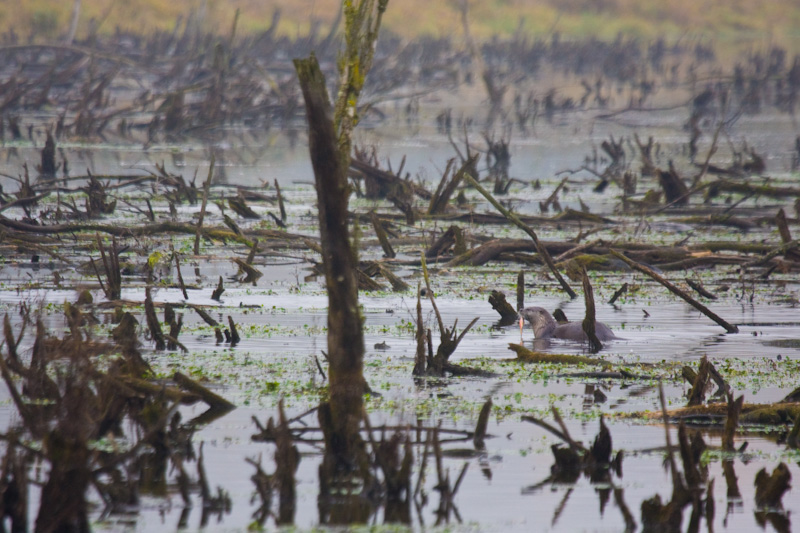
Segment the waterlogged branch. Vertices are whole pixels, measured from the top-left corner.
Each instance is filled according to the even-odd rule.
[[[644,265],[630,259],[616,250],[611,249],[609,252],[616,257],[624,262],[632,268],[649,276],[661,284],[674,294],[678,296],[697,309],[722,327],[729,333],[738,333],[738,326],[729,323],[717,315],[705,306],[693,298],[689,294],[673,284],[650,268]]]
[[[572,299],[578,296],[558,271],[549,253],[532,228],[523,222],[514,214],[506,209],[468,173],[464,172],[463,179],[472,186],[479,192],[508,220],[524,231],[530,236],[534,243],[540,256],[558,281],[562,288]]]

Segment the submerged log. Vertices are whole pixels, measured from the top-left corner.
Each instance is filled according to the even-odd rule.
[[[574,355],[546,353],[530,350],[519,344],[509,343],[509,349],[515,352],[519,361],[525,363],[550,363],[574,365],[594,365],[607,367],[610,366],[605,360]]]

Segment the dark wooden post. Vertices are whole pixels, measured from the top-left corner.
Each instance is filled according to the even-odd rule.
[[[347,180],[348,158],[343,157],[337,146],[337,137],[332,117],[332,109],[323,75],[313,53],[309,58],[293,60],[304,96],[309,132],[309,148],[317,192],[322,253],[329,302],[328,315],[328,350],[332,429],[337,436],[333,441],[340,443],[342,447],[334,452],[345,459],[353,452],[352,445],[357,438],[363,409],[363,394],[366,390],[366,383],[363,377],[364,340],[358,302],[356,274],[356,258],[351,246],[348,224],[348,202],[350,190]]]

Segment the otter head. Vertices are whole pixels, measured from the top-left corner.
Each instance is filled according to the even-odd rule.
[[[557,324],[551,314],[543,308],[539,307],[528,307],[519,311],[519,315],[530,323],[534,332],[535,338],[547,338],[551,337]]]

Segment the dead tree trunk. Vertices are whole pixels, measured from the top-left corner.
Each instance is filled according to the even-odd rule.
[[[294,62],[304,97],[309,130],[309,150],[314,173],[318,201],[322,254],[329,302],[328,319],[328,349],[332,428],[336,436],[333,440],[341,446],[333,454],[344,459],[352,454],[362,417],[363,397],[366,387],[363,371],[364,341],[359,310],[356,275],[357,263],[351,245],[348,224],[348,199],[350,191],[347,180],[348,159],[344,159],[337,145],[337,137],[332,117],[332,108],[327,91],[324,77],[315,56],[304,59],[296,59]]]

